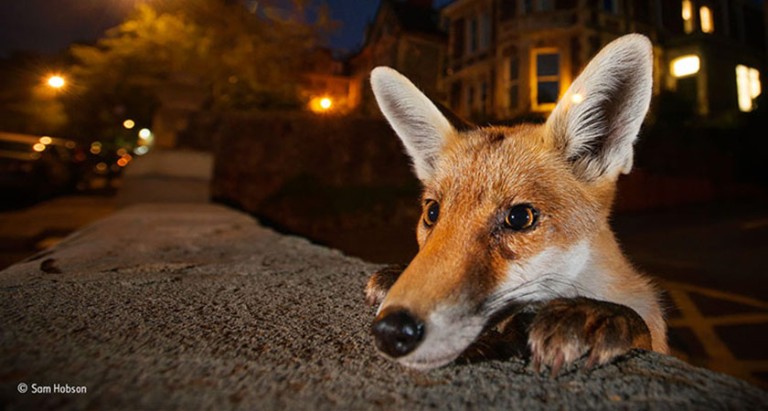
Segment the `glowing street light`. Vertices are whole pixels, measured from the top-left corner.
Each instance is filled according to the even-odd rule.
[[[58,75],[51,75],[47,80],[47,85],[55,89],[59,89],[63,88],[66,84],[65,80],[62,76]]]
[[[132,129],[135,127],[135,123],[134,121],[130,119],[126,119],[123,123],[123,127],[126,129]]]
[[[330,97],[316,97],[310,100],[309,106],[310,110],[316,113],[322,113],[330,111],[332,109],[334,102]]]

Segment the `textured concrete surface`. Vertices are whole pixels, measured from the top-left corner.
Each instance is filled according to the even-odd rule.
[[[362,291],[368,273],[377,267],[296,238],[283,236],[260,227],[250,217],[215,205],[134,205],[74,234],[51,250],[0,272],[0,409],[193,409],[204,408],[289,409],[372,408],[395,409],[495,409],[767,409],[768,393],[739,380],[691,366],[671,357],[638,352],[590,372],[572,367],[555,379],[533,374],[523,360],[492,361],[448,367],[424,374],[408,371],[377,356],[367,331],[374,312],[363,304]],[[45,387],[57,384],[86,387],[86,394],[31,394],[32,384]],[[18,393],[19,383],[25,383],[30,391]]]

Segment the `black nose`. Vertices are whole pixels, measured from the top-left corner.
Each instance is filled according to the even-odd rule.
[[[372,327],[372,332],[375,338],[375,343],[377,348],[384,353],[392,357],[401,357],[413,351],[419,344],[422,340],[424,335],[424,324],[417,318],[405,310],[400,309],[382,314],[374,323]]]

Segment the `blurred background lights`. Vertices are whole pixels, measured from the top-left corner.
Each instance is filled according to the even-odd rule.
[[[312,112],[319,113],[324,113],[329,111],[332,109],[334,102],[330,97],[325,96],[323,97],[316,97],[311,99],[309,103],[309,108]]]
[[[51,75],[47,80],[47,84],[51,87],[55,89],[59,89],[65,86],[66,82],[64,78],[62,76],[58,75]]]
[[[695,74],[699,72],[700,66],[700,60],[698,56],[694,55],[686,55],[681,57],[674,59],[671,64],[671,69],[673,76],[678,77],[682,77]]]
[[[151,138],[152,134],[150,130],[146,128],[144,128],[139,131],[138,136],[143,140],[148,140]]]
[[[45,150],[46,149],[46,145],[41,143],[37,143],[33,145],[33,150],[37,152],[41,152]]]
[[[135,127],[135,123],[134,121],[130,119],[126,119],[123,123],[123,127],[127,129],[132,129]]]
[[[134,149],[134,153],[137,155],[143,155],[147,153],[149,151],[149,147],[147,146],[139,146]]]
[[[51,144],[52,140],[51,137],[48,136],[44,136],[39,139],[39,141],[40,143],[46,145]]]

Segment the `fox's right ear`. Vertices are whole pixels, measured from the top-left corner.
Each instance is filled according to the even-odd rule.
[[[456,132],[453,126],[432,101],[428,98],[411,82],[405,77],[393,69],[386,67],[376,67],[371,73],[371,83],[375,97],[380,109],[405,146],[407,152],[412,159],[415,172],[418,178],[423,181],[427,180],[433,175],[435,161],[447,138]]]

